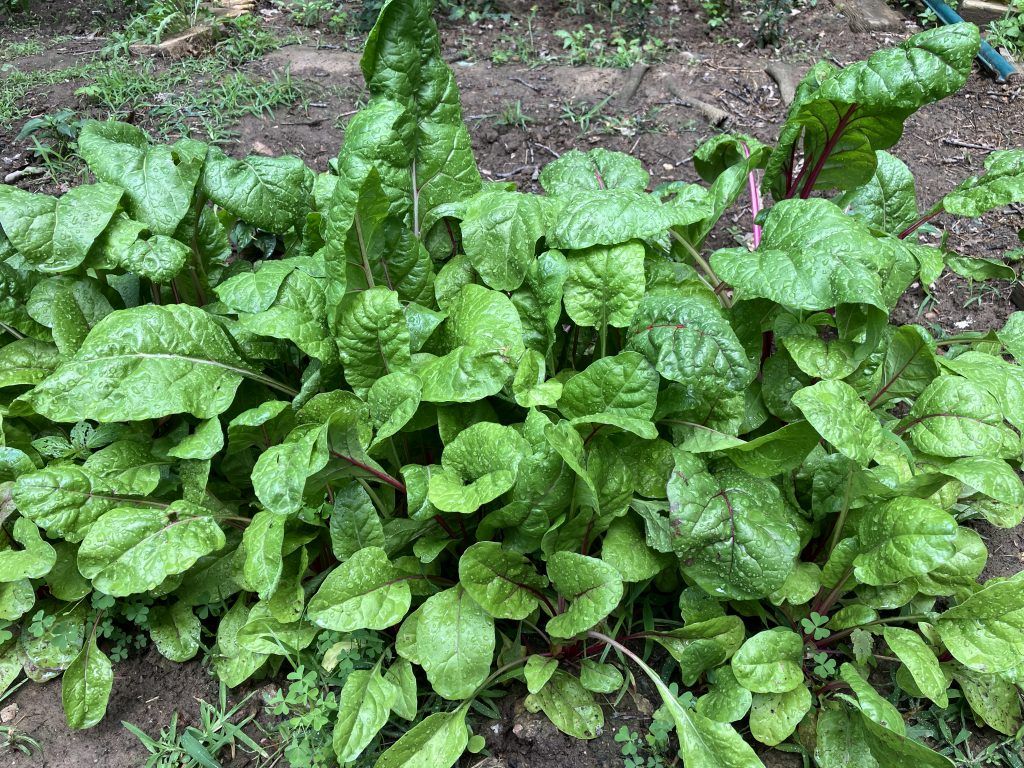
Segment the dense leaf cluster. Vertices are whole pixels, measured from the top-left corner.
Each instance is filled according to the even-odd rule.
[[[96,633],[102,612],[122,599],[147,600],[152,643],[167,657],[183,662],[209,644],[215,673],[232,687],[310,648],[320,632],[380,631],[393,647],[376,666],[351,672],[341,692],[333,745],[341,764],[359,757],[390,719],[417,722],[379,758],[377,766],[452,766],[468,743],[467,712],[478,694],[511,678],[526,680],[529,705],[578,738],[594,738],[604,726],[599,700],[645,671],[662,695],[686,766],[760,766],[747,739],[802,750],[823,767],[949,764],[906,734],[901,714],[867,681],[884,646],[902,690],[943,707],[955,682],[982,722],[1008,734],[1021,724],[1015,686],[1024,682],[1024,576],[978,583],[988,553],[970,518],[1010,528],[1024,516],[1022,451],[1024,314],[998,332],[937,339],[921,326],[890,326],[888,315],[911,282],[932,283],[946,267],[977,277],[1004,275],[1008,268],[917,243],[915,229],[940,213],[971,217],[1024,197],[1024,151],[993,152],[984,171],[921,212],[907,166],[888,153],[909,114],[961,87],[970,72],[979,34],[970,24],[928,31],[843,70],[821,63],[804,79],[775,148],[743,136],[715,136],[694,157],[706,185],[673,184],[648,193],[649,177],[636,159],[603,150],[568,153],[542,170],[543,196],[481,180],[426,0],[390,0],[369,37],[361,64],[372,99],[351,121],[331,172],[316,175],[295,157],[235,159],[189,138],[161,147],[129,124],[88,123],[78,145],[96,180],[55,198],[0,186],[0,329],[0,516],[0,616],[11,623],[0,660],[1,680],[62,678],[68,723],[86,728],[103,717],[113,672]],[[752,246],[702,253],[711,228],[749,187],[755,215]],[[655,643],[675,661],[671,675],[697,695],[683,699],[640,656]],[[418,719],[417,694],[425,685],[456,707]],[[759,175],[773,205],[760,212]]]

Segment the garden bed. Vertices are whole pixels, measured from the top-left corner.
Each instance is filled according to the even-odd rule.
[[[821,57],[845,65],[918,30],[915,20],[892,32],[855,32],[829,2],[804,7],[786,23],[787,36],[779,49],[758,49],[751,44],[753,20],[739,15],[710,31],[696,5],[680,2],[678,11],[664,10],[679,21],[654,31],[662,43],[632,96],[624,97],[639,69],[568,63],[557,30],[608,27],[607,19],[545,7],[531,17],[529,2],[506,0],[507,17],[441,22],[442,51],[455,72],[478,166],[486,180],[514,181],[520,190],[537,192],[540,168],[571,149],[602,147],[634,154],[651,174],[651,183],[698,180],[691,161],[695,147],[719,130],[709,125],[704,114],[682,103],[680,94],[693,96],[729,114],[729,129],[771,142],[785,118],[786,106],[765,67],[773,60],[783,60],[802,73]],[[238,65],[236,70],[257,85],[289,78],[300,97],[279,99],[272,114],[250,114],[224,126],[224,149],[232,156],[297,154],[315,171],[325,171],[341,145],[346,119],[365,102],[354,34],[312,33],[263,2],[264,25],[292,43]],[[107,719],[90,731],[69,733],[61,707],[59,682],[22,688],[8,701],[17,704],[16,726],[41,744],[41,751],[28,757],[12,752],[9,765],[47,768],[98,762],[116,768],[141,765],[144,753],[137,740],[119,726],[123,719],[153,734],[178,710],[183,722],[195,722],[194,698],[216,701],[216,683],[198,663],[175,665],[150,651],[118,664]],[[993,150],[1024,146],[1022,80],[999,86],[977,70],[962,91],[913,115],[894,153],[906,161],[916,177],[919,200],[926,206],[968,176],[982,172],[984,158]],[[82,87],[92,84],[90,69],[75,69],[94,55],[118,18],[105,17],[104,3],[79,0],[40,5],[40,23],[6,32],[3,43],[31,41],[37,45],[6,64],[19,72],[69,71],[67,81],[30,83],[18,105],[19,120],[0,126],[0,176],[22,169],[32,144],[15,138],[25,118],[66,109],[90,118],[107,116]],[[622,726],[643,730],[655,705],[656,694],[649,692],[609,713],[603,737],[588,743],[569,738],[510,698],[501,705],[502,719],[480,729],[494,757],[493,768],[619,768],[622,745],[613,738]],[[975,283],[947,272],[929,291],[917,284],[901,301],[892,319],[951,333],[999,328],[1014,309],[1009,281]],[[1019,204],[972,219],[958,219],[946,227],[949,248],[966,256],[997,257],[1021,247],[1017,232],[1024,229],[1024,208]],[[1004,531],[983,523],[971,523],[988,542],[990,556],[983,579],[1024,571],[1024,527]],[[78,182],[74,165],[66,176],[59,171],[17,179],[17,185],[34,192],[60,193]],[[719,247],[733,246],[748,236],[749,223],[739,215],[721,223],[709,242]],[[154,103],[152,93],[128,118],[146,128],[154,127],[145,105]],[[799,765],[799,759],[772,752],[767,765]],[[153,77],[173,70],[174,64],[156,62]],[[175,97],[156,93],[156,102],[173,102]],[[191,88],[171,77],[169,87]],[[225,765],[248,765],[245,758]]]

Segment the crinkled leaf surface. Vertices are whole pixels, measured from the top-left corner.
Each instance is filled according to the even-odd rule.
[[[269,232],[282,233],[288,230],[306,213],[311,201],[313,174],[298,157],[288,155],[277,157],[249,156],[241,160],[230,158],[216,147],[210,147],[201,179],[201,188],[208,197],[233,214],[256,227]]]
[[[579,739],[593,739],[599,735],[604,724],[604,713],[591,694],[576,677],[561,671],[554,671],[550,679],[533,697],[536,702],[553,724],[562,732]]]
[[[538,606],[540,593],[547,585],[547,579],[538,573],[526,557],[516,552],[504,548],[497,542],[478,542],[467,549],[459,559],[459,582],[477,604],[495,618],[520,620],[526,618]]]
[[[585,153],[575,149],[565,153],[544,167],[540,176],[540,184],[549,195],[565,195],[581,189],[597,190],[606,189],[629,189],[642,192],[648,186],[649,176],[638,159],[624,153],[610,151],[602,147],[598,147]]]
[[[109,223],[123,194],[119,188],[110,184],[99,183],[74,188],[58,198],[28,192],[13,186],[0,185],[0,226],[13,246],[25,259],[44,272],[61,272],[71,270],[81,265],[93,243]]]
[[[740,299],[766,298],[791,308],[811,311],[828,309],[844,303],[871,305],[887,311],[909,283],[916,269],[916,262],[898,246],[876,238],[866,226],[842,212],[835,204],[823,199],[805,201],[783,200],[771,208],[765,222],[760,248],[753,252],[735,248],[717,251],[710,262],[720,277],[734,287]]]
[[[126,123],[87,121],[78,135],[78,150],[96,176],[102,181],[122,188],[128,200],[128,212],[133,218],[147,226],[153,234],[172,235],[190,208],[194,191],[201,175],[207,151],[206,146],[190,139],[183,139],[171,146],[151,145],[147,136],[141,129]]]
[[[940,615],[936,624],[940,638],[954,657],[966,667],[982,673],[1004,672],[1019,661],[1020,656],[1024,651],[1024,575],[1019,574],[1009,579],[989,583],[969,597]]]
[[[876,585],[894,584],[916,575],[926,574],[950,558],[956,550],[957,524],[951,515],[928,501],[912,498],[898,498],[871,510],[861,518],[858,530],[860,553],[854,559],[854,575],[861,582]]]
[[[574,424],[605,424],[621,428],[648,439],[657,438],[657,431],[651,421],[655,412],[659,377],[653,366],[639,353],[627,351],[612,357],[605,357],[594,362],[585,370],[565,382],[558,403],[559,410]]]
[[[1005,150],[992,152],[985,157],[985,173],[968,179],[943,198],[942,207],[947,212],[963,216],[976,217],[990,210],[1024,200],[1024,150]]]
[[[782,586],[792,569],[799,547],[799,535],[775,485],[739,470],[727,470],[712,476],[695,456],[683,455],[677,461],[668,485],[674,549],[681,559],[683,570],[711,595],[736,599],[751,599],[765,596]]]
[[[184,501],[176,501],[166,509],[145,509],[117,508],[106,513],[90,527],[78,551],[78,567],[84,577],[91,579],[98,590],[114,596],[122,596],[154,590],[167,577],[186,571],[201,557],[221,549],[225,544],[225,534],[207,510]]]
[[[841,381],[822,381],[800,390],[793,395],[793,402],[819,434],[845,455],[865,466],[874,458],[879,445],[883,439],[883,432],[878,420],[863,402],[851,386]]]
[[[591,628],[611,612],[621,598],[623,590],[622,581],[617,571],[610,565],[600,560],[577,553],[561,551],[551,555],[548,560],[548,575],[559,594],[570,602],[566,610],[550,619],[547,624],[547,630],[553,637],[566,638],[572,637]]]
[[[77,421],[85,417],[100,421],[133,421],[187,412],[201,419],[215,416],[229,408],[239,384],[250,371],[234,349],[225,330],[207,312],[185,305],[158,306],[150,305],[112,312],[93,328],[75,355],[27,395],[36,412],[55,421]]]
[[[468,513],[474,512],[482,505],[493,500],[509,489],[515,482],[519,465],[526,450],[525,442],[513,428],[487,422],[480,422],[460,432],[453,442],[446,446],[441,458],[441,470],[430,475],[428,497],[433,505],[442,511]]]
[[[644,292],[644,247],[636,241],[608,246],[598,246],[566,254],[568,270],[563,289],[566,312],[573,321],[583,326],[603,328],[607,326],[620,327],[628,326],[638,308]]]

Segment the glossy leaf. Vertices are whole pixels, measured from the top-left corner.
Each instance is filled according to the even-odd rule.
[[[547,585],[547,579],[536,571],[527,558],[520,554],[504,548],[498,542],[478,542],[465,550],[459,560],[459,582],[473,600],[494,618],[522,620],[536,609],[542,596],[542,591]]]
[[[211,418],[229,408],[239,383],[250,372],[233,347],[225,330],[206,312],[184,305],[144,306],[112,313],[94,327],[74,356],[43,381],[28,396],[36,412],[55,421],[77,421],[85,417],[100,421],[129,421],[156,418],[178,413],[189,413],[198,418]]]
[[[623,589],[621,578],[614,568],[603,561],[577,553],[561,551],[550,556],[548,560],[548,575],[554,587],[560,595],[570,602],[566,610],[550,619],[547,624],[547,631],[554,637],[569,638],[591,628],[609,614],[622,597]]]
[[[309,602],[308,611],[309,618],[321,627],[346,632],[362,629],[383,629],[398,623],[409,610],[411,595],[408,583],[389,560],[383,549],[371,546],[358,551],[329,575]]]
[[[493,619],[472,598],[464,588],[456,587],[431,596],[423,605],[417,624],[417,655],[435,691],[446,699],[459,700],[467,698],[484,682],[490,670],[495,646],[495,633]]]
[[[105,713],[113,683],[113,672],[110,660],[96,645],[94,636],[85,645],[64,672],[61,689],[61,700],[68,726],[73,729],[84,729],[92,727],[100,721]]]

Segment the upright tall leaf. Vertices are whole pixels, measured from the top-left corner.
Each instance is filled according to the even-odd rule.
[[[923,31],[895,47],[879,51],[867,59],[840,69],[824,63],[814,67],[798,91],[767,167],[764,183],[777,200],[799,194],[806,198],[813,189],[849,189],[869,181],[876,168],[876,151],[892,147],[902,135],[904,121],[916,110],[961,89],[970,73],[980,42],[978,30],[973,24],[956,24]],[[802,138],[804,164],[800,170],[793,166],[797,143]]]
[[[397,694],[396,688],[380,674],[379,664],[370,670],[357,670],[350,673],[339,695],[338,716],[332,737],[334,753],[342,766],[358,758],[388,720],[392,704]]]
[[[89,640],[64,672],[61,695],[62,703],[68,726],[74,729],[85,729],[96,725],[105,714],[113,682],[112,666],[107,656],[97,647],[94,635]]]
[[[377,22],[367,39],[360,65],[373,100],[389,100],[401,105],[405,112],[408,157],[404,159],[407,165],[395,171],[408,176],[401,184],[408,206],[409,222],[417,236],[429,231],[435,219],[434,210],[443,203],[468,197],[479,189],[480,181],[466,128],[462,122],[458,91],[453,74],[442,58],[436,26],[432,16],[433,4],[430,0],[388,0],[381,9]]]

